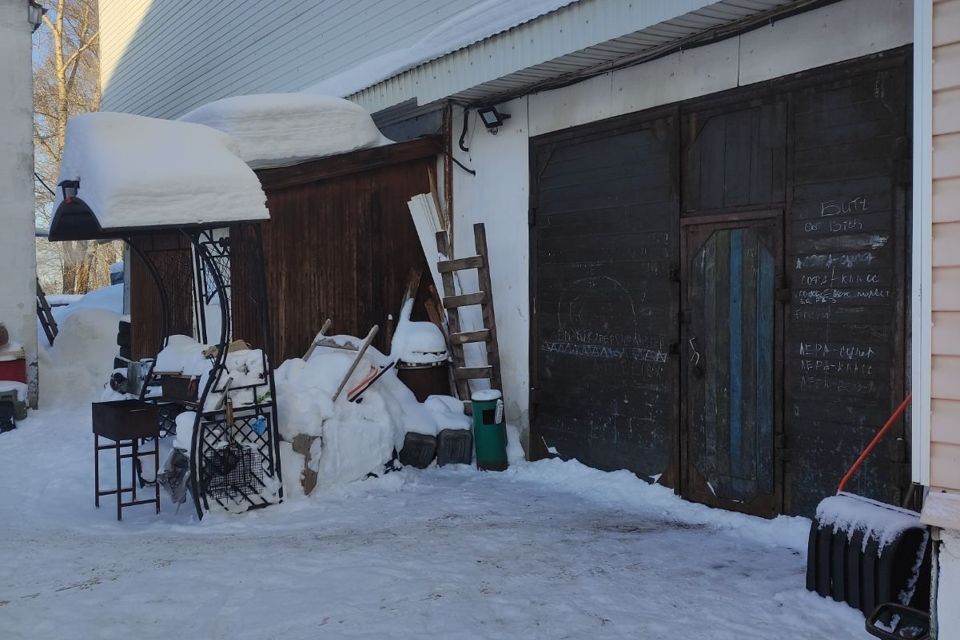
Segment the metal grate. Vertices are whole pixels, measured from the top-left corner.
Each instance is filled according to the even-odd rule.
[[[273,450],[267,437],[271,430],[271,417],[269,413],[252,412],[245,415],[234,415],[233,425],[227,425],[225,414],[218,413],[215,419],[202,422],[199,460],[201,468],[202,494],[226,510],[245,509],[267,505],[275,501],[271,487],[276,484]]]

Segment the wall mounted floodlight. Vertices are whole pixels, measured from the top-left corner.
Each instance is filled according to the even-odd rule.
[[[491,106],[477,109],[478,114],[485,127],[492,133],[496,134],[499,128],[503,125],[505,120],[509,119],[510,115],[498,111],[495,107]]]
[[[46,14],[47,10],[34,0],[28,0],[28,21],[32,26],[32,31],[34,32],[39,28],[42,23],[43,16]]]

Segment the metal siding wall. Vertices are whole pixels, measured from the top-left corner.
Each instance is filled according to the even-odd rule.
[[[933,274],[932,311],[933,310],[931,404],[932,421],[931,426],[930,484],[935,487],[960,490],[960,366],[960,254],[957,250],[960,245],[960,166],[960,0],[946,0],[934,3],[933,18],[933,200],[932,204],[933,230],[932,270]]]
[[[429,0],[399,3],[388,0],[361,0],[351,3],[327,0],[305,3],[292,0],[209,0],[202,2],[179,0],[99,0],[102,29],[102,77],[104,82],[103,109],[161,117],[176,117],[197,106],[222,97],[248,93],[299,90],[365,60],[415,42],[417,38],[456,13],[474,5],[470,0]]]

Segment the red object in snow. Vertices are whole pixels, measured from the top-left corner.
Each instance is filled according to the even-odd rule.
[[[910,403],[912,399],[912,393],[909,393],[889,418],[880,430],[862,452],[858,458],[848,470],[842,479],[838,487],[838,493],[844,491],[846,486],[851,478],[878,444],[897,421]]]
[[[26,368],[26,362],[23,350],[17,344],[15,348],[0,349],[0,380],[14,381],[23,383],[27,383]]]

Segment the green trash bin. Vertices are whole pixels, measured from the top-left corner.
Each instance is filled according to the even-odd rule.
[[[481,390],[473,393],[471,398],[472,402],[474,441],[475,445],[477,467],[482,470],[501,471],[508,469],[508,463],[506,449],[507,444],[502,395],[499,390]]]

